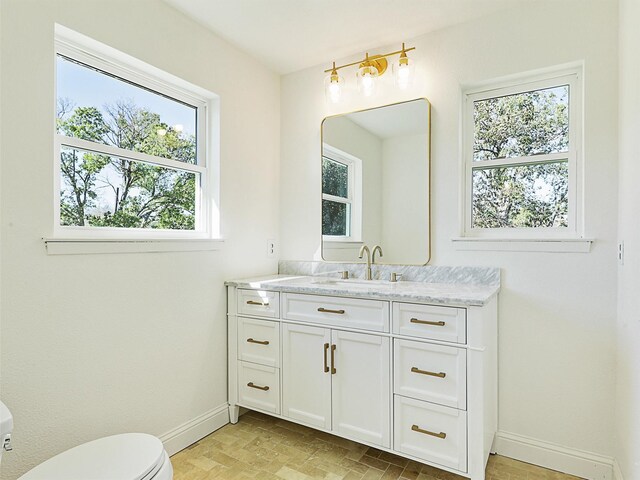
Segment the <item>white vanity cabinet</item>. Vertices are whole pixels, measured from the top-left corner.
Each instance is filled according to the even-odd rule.
[[[390,372],[390,339],[386,337],[290,323],[282,323],[282,416],[312,426],[321,428],[351,439],[390,448],[390,405],[389,394]]]
[[[231,423],[237,422],[240,407],[256,410],[353,440],[476,480],[485,480],[484,471],[497,427],[497,297],[493,295],[479,305],[433,305],[408,296],[398,300],[369,292],[341,296],[289,291],[284,287],[260,290],[231,284],[228,291],[229,375],[229,398]]]

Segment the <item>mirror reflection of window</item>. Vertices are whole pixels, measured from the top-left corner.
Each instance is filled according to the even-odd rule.
[[[351,217],[350,213],[351,201],[349,197],[349,166],[340,162],[331,159],[327,157],[323,157],[322,179],[323,189],[323,235],[340,236],[346,237],[350,235],[351,225]]]
[[[322,168],[322,234],[325,239],[335,241],[357,241],[361,237],[360,214],[360,205],[362,201],[361,186],[362,178],[362,160],[326,144],[323,147]]]

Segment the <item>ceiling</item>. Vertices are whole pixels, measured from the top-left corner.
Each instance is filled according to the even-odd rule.
[[[427,100],[417,100],[356,112],[345,116],[363,128],[379,138],[384,139],[392,138],[402,136],[424,134],[428,133],[429,123],[429,112]],[[331,121],[331,117],[327,120]]]
[[[524,3],[534,3],[542,0],[164,0],[169,4],[238,47],[261,59],[264,64],[280,74],[286,74],[323,63],[329,66],[331,61],[378,47],[401,42],[431,31],[464,22]]]

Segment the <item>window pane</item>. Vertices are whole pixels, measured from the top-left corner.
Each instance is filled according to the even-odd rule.
[[[473,169],[473,194],[472,227],[477,228],[547,227],[568,227],[568,161],[561,162],[504,167]]]
[[[63,146],[61,152],[60,224],[68,226],[112,227],[190,230],[195,230],[196,186],[199,181],[198,174],[176,170]]]
[[[348,198],[348,166],[330,159],[323,157],[322,188],[322,193],[344,198]]]
[[[98,70],[70,60],[58,54],[57,61],[57,133],[165,158],[196,164],[196,108]]]
[[[326,200],[322,200],[322,235],[345,236],[350,236],[350,204],[343,203]]]
[[[474,161],[552,153],[568,151],[569,142],[569,85],[477,101],[474,103]]]

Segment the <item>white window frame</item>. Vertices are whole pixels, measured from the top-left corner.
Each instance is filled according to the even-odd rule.
[[[362,160],[350,154],[336,148],[323,142],[322,156],[338,163],[345,164],[348,168],[348,198],[339,197],[322,193],[322,199],[351,205],[350,214],[349,236],[326,235],[322,235],[323,241],[330,242],[344,243],[349,242],[356,242],[360,243],[362,240]]]
[[[463,156],[462,167],[463,174],[461,192],[461,234],[463,238],[513,240],[532,239],[575,239],[584,238],[583,203],[583,158],[582,153],[583,109],[582,67],[573,67],[548,71],[541,74],[522,76],[505,81],[499,81],[463,91],[462,152]],[[474,124],[473,114],[475,101],[556,87],[569,84],[569,148],[567,152],[479,161],[473,162]],[[481,167],[511,166],[546,163],[566,159],[568,163],[568,227],[562,227],[472,228],[473,174],[473,167]]]
[[[196,107],[196,118],[197,164],[192,164],[172,159],[168,159],[62,135],[56,132],[54,115],[54,204],[53,239],[92,240],[156,240],[220,239],[219,222],[219,159],[217,150],[212,147],[219,140],[213,129],[220,123],[217,116],[218,99],[216,95],[81,35],[56,25],[55,60],[59,54],[184,103]],[[60,225],[60,151],[63,146],[96,152],[182,171],[198,174],[201,182],[196,182],[196,218],[194,230],[183,230],[74,226]],[[57,82],[57,70],[54,75],[54,82]]]

